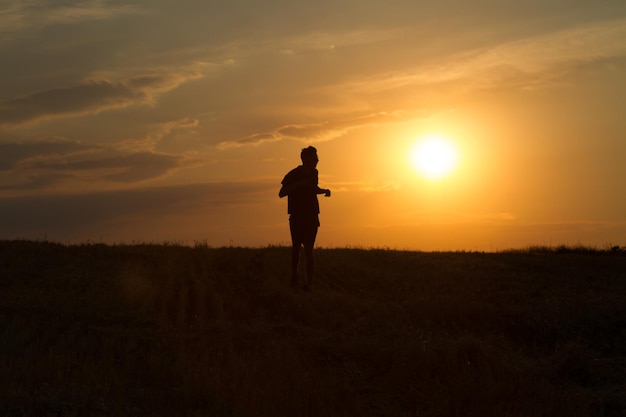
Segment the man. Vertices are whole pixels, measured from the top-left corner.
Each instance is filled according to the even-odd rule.
[[[323,194],[329,198],[331,194],[330,190],[318,187],[318,172],[316,167],[319,162],[316,148],[310,146],[301,150],[302,164],[289,172],[282,181],[282,186],[279,193],[280,199],[288,195],[288,212],[292,244],[291,261],[291,279],[292,287],[296,288],[299,284],[298,267],[301,246],[304,246],[306,261],[306,276],[303,288],[306,292],[310,290],[312,283],[314,271],[313,249],[319,225],[319,204],[317,194]]]

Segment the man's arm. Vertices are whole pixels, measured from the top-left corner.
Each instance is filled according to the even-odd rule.
[[[319,187],[317,187],[316,194],[324,194],[326,198],[331,196],[331,191],[328,189],[323,189]]]
[[[317,173],[315,173],[315,177],[305,178],[299,181],[293,182],[289,180],[289,175],[283,180],[281,188],[279,192],[279,197],[282,198],[290,194],[299,188],[309,187],[313,187],[316,194],[323,194],[327,197],[331,196],[330,195],[330,190],[320,188],[317,184]]]
[[[291,188],[285,184],[282,184],[282,186],[279,192],[279,197],[282,198],[288,195]]]
[[[289,185],[283,184],[279,192],[279,197],[282,198],[288,195],[295,189],[301,186],[306,186],[308,181],[302,181]],[[316,189],[316,194],[323,194],[327,197],[331,197],[331,192],[329,189],[325,189],[318,187]]]

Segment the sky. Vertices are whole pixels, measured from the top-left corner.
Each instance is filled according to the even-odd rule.
[[[300,164],[300,149],[313,145],[319,150],[319,186],[333,191],[330,198],[321,197],[318,247],[369,247],[431,251],[464,250],[494,251],[532,246],[579,245],[601,247],[626,245],[626,119],[623,107],[626,85],[626,2],[619,0],[539,0],[517,1],[405,0],[231,1],[203,0],[0,0],[0,239],[50,240],[65,243],[175,243],[257,247],[289,244],[287,201],[278,197],[281,180],[288,171]],[[410,155],[414,144],[432,136],[444,137],[457,153],[457,166],[440,179],[427,178],[412,166]]]

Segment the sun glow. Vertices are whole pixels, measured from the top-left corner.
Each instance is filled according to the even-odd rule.
[[[421,175],[430,180],[438,180],[452,173],[458,164],[459,156],[456,146],[450,141],[444,137],[439,135],[429,135],[424,137],[413,145],[409,152],[409,160],[413,168],[418,171]]]

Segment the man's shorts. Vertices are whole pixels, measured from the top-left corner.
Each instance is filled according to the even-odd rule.
[[[295,245],[313,245],[315,241],[318,229],[320,225],[318,215],[310,216],[295,216],[292,214],[289,219],[292,244]]]

